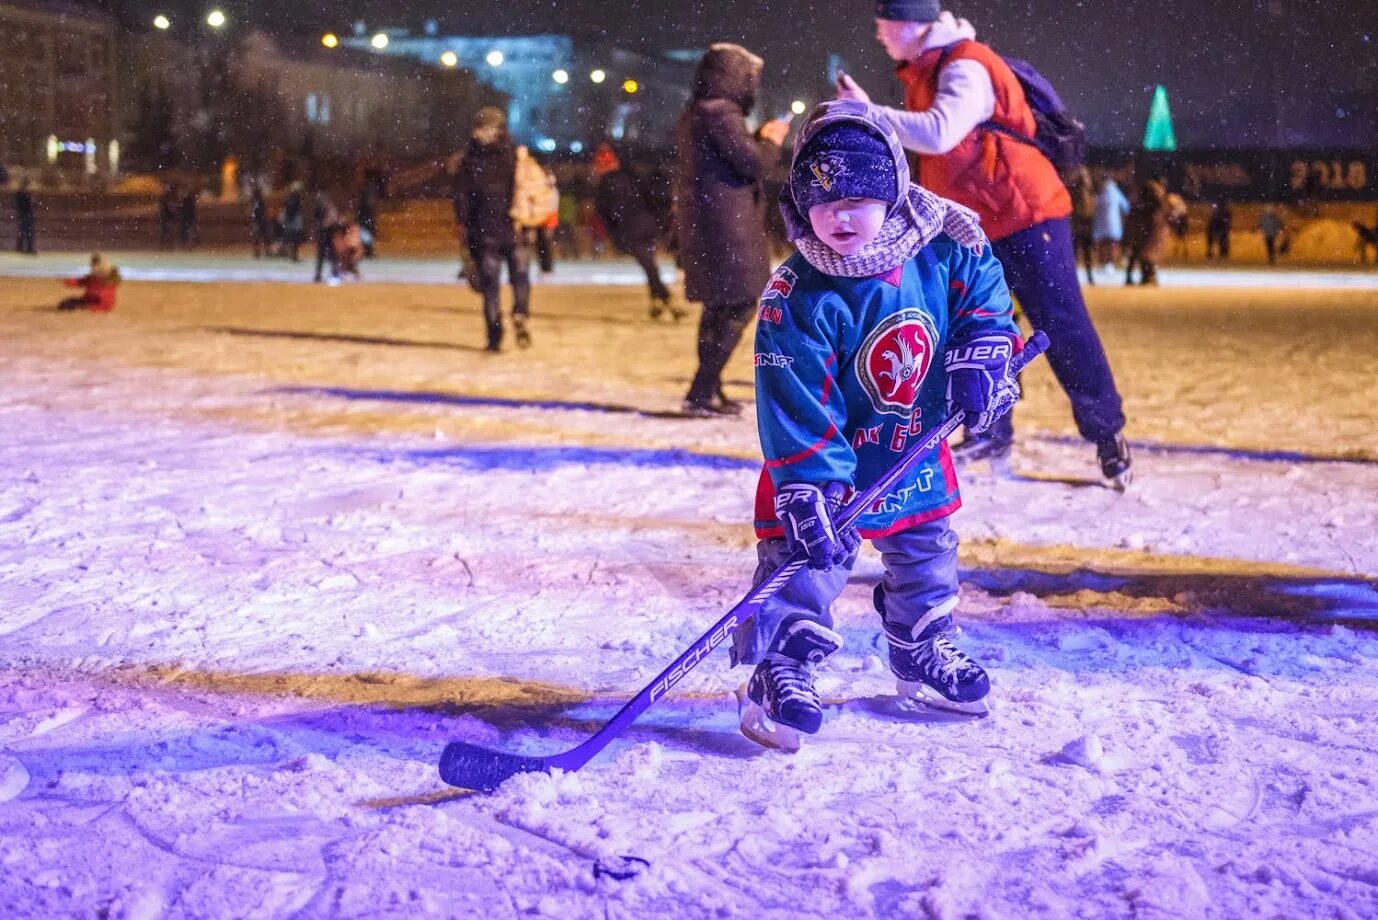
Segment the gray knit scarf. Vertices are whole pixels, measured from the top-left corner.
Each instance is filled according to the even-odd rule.
[[[810,232],[793,241],[800,252],[811,265],[823,273],[834,276],[860,278],[882,275],[907,261],[941,233],[945,232],[958,243],[980,254],[987,242],[977,214],[964,206],[943,198],[916,184],[911,184],[908,193],[909,207],[896,208],[885,221],[877,238],[853,255],[842,256]]]

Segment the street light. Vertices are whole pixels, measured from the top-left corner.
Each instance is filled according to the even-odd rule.
[[[370,41],[371,47],[377,50],[383,50],[389,45],[389,38],[386,33],[380,33],[374,35]]]
[[[448,68],[456,67],[458,63],[458,56],[453,50],[447,50],[441,54],[440,59],[441,64]]]
[[[806,103],[800,100],[796,100],[791,103],[790,110],[795,115],[803,115],[807,109]]]
[[[558,84],[564,85],[568,83],[570,78],[568,71],[561,69],[557,69],[552,74],[552,80]]]
[[[639,89],[639,85],[637,81],[633,79],[626,79],[622,85],[623,91],[628,94],[636,94]]]
[[[604,82],[607,76],[605,71],[601,69],[595,69],[590,74],[590,80],[596,84],[600,84]]]
[[[326,48],[333,49],[339,46],[339,38],[333,33],[325,33],[321,39],[321,44]]]
[[[169,29],[171,24],[169,19],[166,15],[158,14],[153,20],[153,24],[156,29],[165,31]]]
[[[501,67],[505,59],[503,52],[495,49],[491,51],[487,54],[485,59],[488,65],[495,67]]]
[[[218,9],[210,11],[206,19],[206,24],[213,28],[220,29],[226,24],[226,17],[225,13]]]

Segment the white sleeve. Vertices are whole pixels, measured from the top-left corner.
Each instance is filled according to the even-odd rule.
[[[947,64],[939,74],[937,95],[932,106],[925,111],[912,112],[881,106],[871,106],[875,111],[887,118],[895,129],[904,148],[923,154],[939,155],[948,153],[979,125],[993,117],[996,103],[993,83],[987,70],[978,62],[964,59]]]

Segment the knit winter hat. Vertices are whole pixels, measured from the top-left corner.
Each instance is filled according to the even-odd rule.
[[[900,193],[897,169],[891,150],[884,140],[860,124],[843,122],[825,127],[808,140],[805,148],[795,157],[790,176],[790,189],[799,212],[806,216],[813,206],[848,198],[870,198],[893,204],[899,200]]]
[[[884,20],[907,22],[929,23],[937,20],[941,14],[941,0],[876,0],[876,18]]]

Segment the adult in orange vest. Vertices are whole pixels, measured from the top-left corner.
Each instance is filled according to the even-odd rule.
[[[1122,433],[1125,423],[1122,404],[1105,352],[1081,295],[1071,230],[1072,201],[1054,166],[1037,147],[1010,135],[1032,139],[1036,132],[1035,118],[1016,75],[1000,56],[977,40],[972,24],[941,10],[940,0],[876,0],[877,38],[894,61],[906,90],[904,111],[872,104],[874,110],[892,122],[904,146],[918,154],[919,180],[926,188],[976,210],[1004,268],[1009,285],[1034,326],[1047,332],[1052,342],[1047,357],[1070,402],[1081,435],[1094,443],[1104,475],[1122,487],[1130,478],[1131,457]],[[1007,417],[983,436],[971,436],[954,451],[960,460],[1003,459],[1013,445],[1012,415]],[[870,103],[869,95],[845,74],[839,80],[839,96]]]

